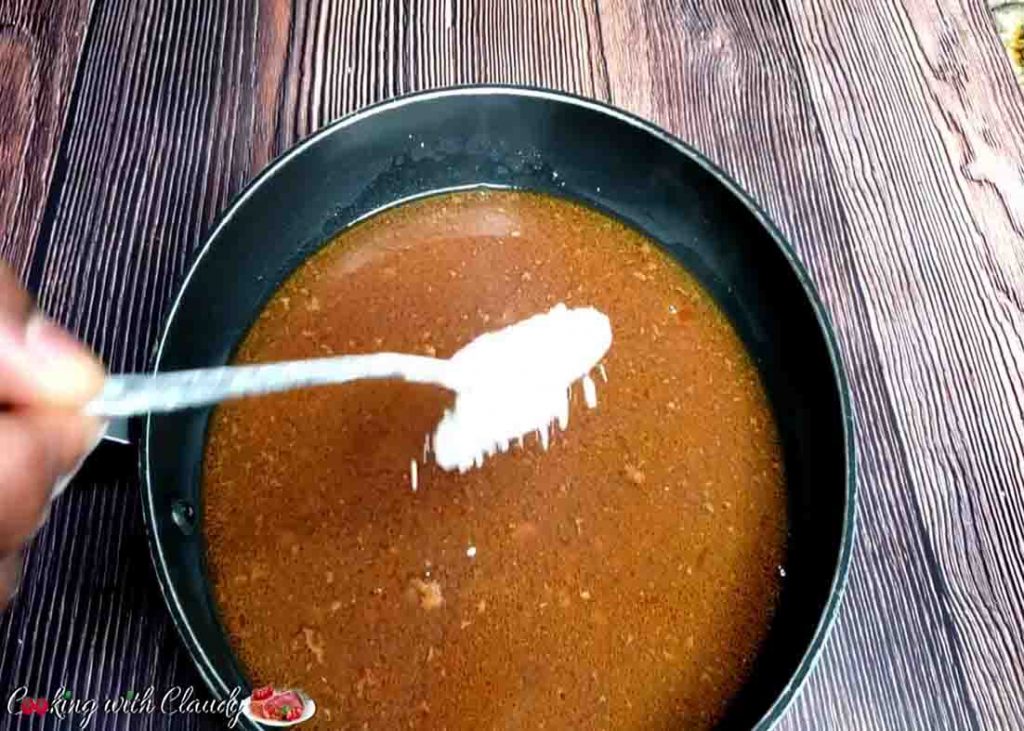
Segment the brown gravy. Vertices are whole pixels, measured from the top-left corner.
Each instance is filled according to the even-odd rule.
[[[231,403],[214,412],[206,456],[204,515],[209,571],[223,621],[254,683],[304,688],[318,703],[318,715],[302,728],[563,729],[709,728],[742,683],[773,614],[785,541],[785,490],[776,430],[756,370],[730,325],[695,281],[637,232],[593,210],[554,198],[518,192],[481,191],[434,197],[388,210],[342,234],[286,282],[248,333],[237,358],[238,363],[386,350],[449,356],[473,337],[563,303],[594,306],[610,316],[615,340],[605,361],[608,382],[598,380],[598,409],[586,410],[576,389],[569,428],[544,453],[535,440],[464,475],[446,473],[422,461],[423,444],[450,398],[438,389],[392,382],[366,382]],[[419,459],[418,492],[410,490],[411,459]]]

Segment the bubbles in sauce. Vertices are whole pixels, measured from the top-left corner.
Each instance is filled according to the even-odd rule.
[[[321,709],[303,728],[710,728],[741,685],[770,623],[778,593],[786,524],[784,482],[776,428],[757,374],[732,327],[691,277],[637,232],[601,214],[558,199],[525,193],[486,191],[431,198],[387,211],[350,230],[301,267],[273,298],[240,347],[240,363],[386,350],[448,357],[476,336],[564,302],[570,307],[593,305],[614,322],[615,342],[598,373],[600,408],[586,409],[584,387],[572,388],[571,430],[552,434],[553,447],[544,453],[534,439],[462,475],[420,460],[415,492],[409,489],[411,461],[423,458],[424,439],[451,403],[443,390],[406,383],[365,382],[225,404],[213,414],[204,470],[204,520],[210,577],[224,623],[252,681],[305,688]]]

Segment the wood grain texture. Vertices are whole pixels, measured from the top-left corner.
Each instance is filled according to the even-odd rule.
[[[56,162],[58,146],[70,97],[74,73],[84,39],[90,4],[90,0],[0,0],[0,182],[0,258],[21,274],[27,274],[47,200],[51,176]]]
[[[60,154],[62,171],[35,204],[49,209],[0,240],[4,256],[24,261],[39,238],[41,303],[97,347],[115,370],[144,366],[176,280],[216,213],[274,155],[335,117],[398,93],[459,83],[498,81],[547,86],[607,100],[652,119],[710,155],[758,199],[793,243],[829,308],[848,368],[857,414],[860,534],[846,600],[823,657],[781,726],[788,729],[1024,729],[1024,288],[1024,102],[982,3],[968,0],[651,0],[641,3],[618,0],[217,0],[198,5],[179,0],[104,0],[93,11],[81,64],[71,43],[58,61],[78,70]],[[27,587],[0,624],[0,685],[67,683],[100,695],[128,686],[198,684],[164,614],[144,549],[135,479],[125,470],[115,477],[86,474],[55,507],[53,518],[32,549]],[[0,35],[0,98],[9,98],[33,72],[17,42]],[[203,719],[99,719],[99,728],[215,728]],[[0,204],[23,200],[8,169],[10,134],[0,138]],[[0,107],[0,131],[39,124],[19,103]],[[56,141],[24,155],[34,169],[38,155],[55,155]]]
[[[792,8],[793,25],[807,50],[801,58],[843,202],[856,240],[852,258],[868,306],[867,321],[874,337],[899,445],[908,468],[906,484],[932,557],[930,572],[945,618],[947,640],[963,675],[965,701],[980,729],[1024,727],[1024,625],[1022,621],[1022,537],[1024,422],[1024,370],[1021,258],[1024,253],[1015,203],[1024,192],[1020,138],[1023,131],[1019,92],[994,40],[984,8],[948,4],[940,14],[925,3],[881,2],[835,45],[821,31],[842,19],[835,6]],[[844,78],[834,71],[848,63],[866,68],[863,77]],[[856,110],[847,114],[826,114],[834,108]]]

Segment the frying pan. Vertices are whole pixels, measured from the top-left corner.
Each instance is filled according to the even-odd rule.
[[[654,239],[698,278],[733,323],[759,369],[779,426],[787,479],[789,527],[785,577],[775,619],[750,676],[720,725],[722,729],[767,729],[775,723],[814,664],[837,609],[850,558],[854,516],[854,470],[851,408],[836,346],[819,301],[805,273],[776,228],[732,181],[694,150],[643,120],[592,101],[535,89],[490,86],[454,88],[397,98],[348,116],[310,137],[274,162],[235,199],[208,236],[177,294],[161,337],[154,365],[156,371],[225,364],[275,288],[305,259],[338,232],[384,208],[428,194],[485,185],[532,190],[577,200],[620,218]],[[141,426],[143,505],[156,572],[174,622],[206,683],[219,699],[248,684],[219,620],[205,571],[201,467],[209,413],[209,409],[149,417]]]

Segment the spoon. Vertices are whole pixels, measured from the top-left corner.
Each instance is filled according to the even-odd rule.
[[[512,441],[536,430],[546,449],[548,429],[556,421],[563,430],[568,425],[568,393],[572,384],[582,378],[588,406],[593,406],[594,385],[589,375],[611,345],[611,326],[607,316],[591,307],[572,308],[559,303],[551,310],[479,336],[447,359],[397,353],[350,355],[256,365],[214,367],[141,375],[127,374],[108,377],[100,394],[85,407],[88,414],[108,419],[212,405],[224,400],[323,385],[336,385],[359,379],[397,379],[440,386],[456,393],[455,407],[445,413],[433,437],[435,461],[443,468],[465,470],[498,451],[506,451]]]

